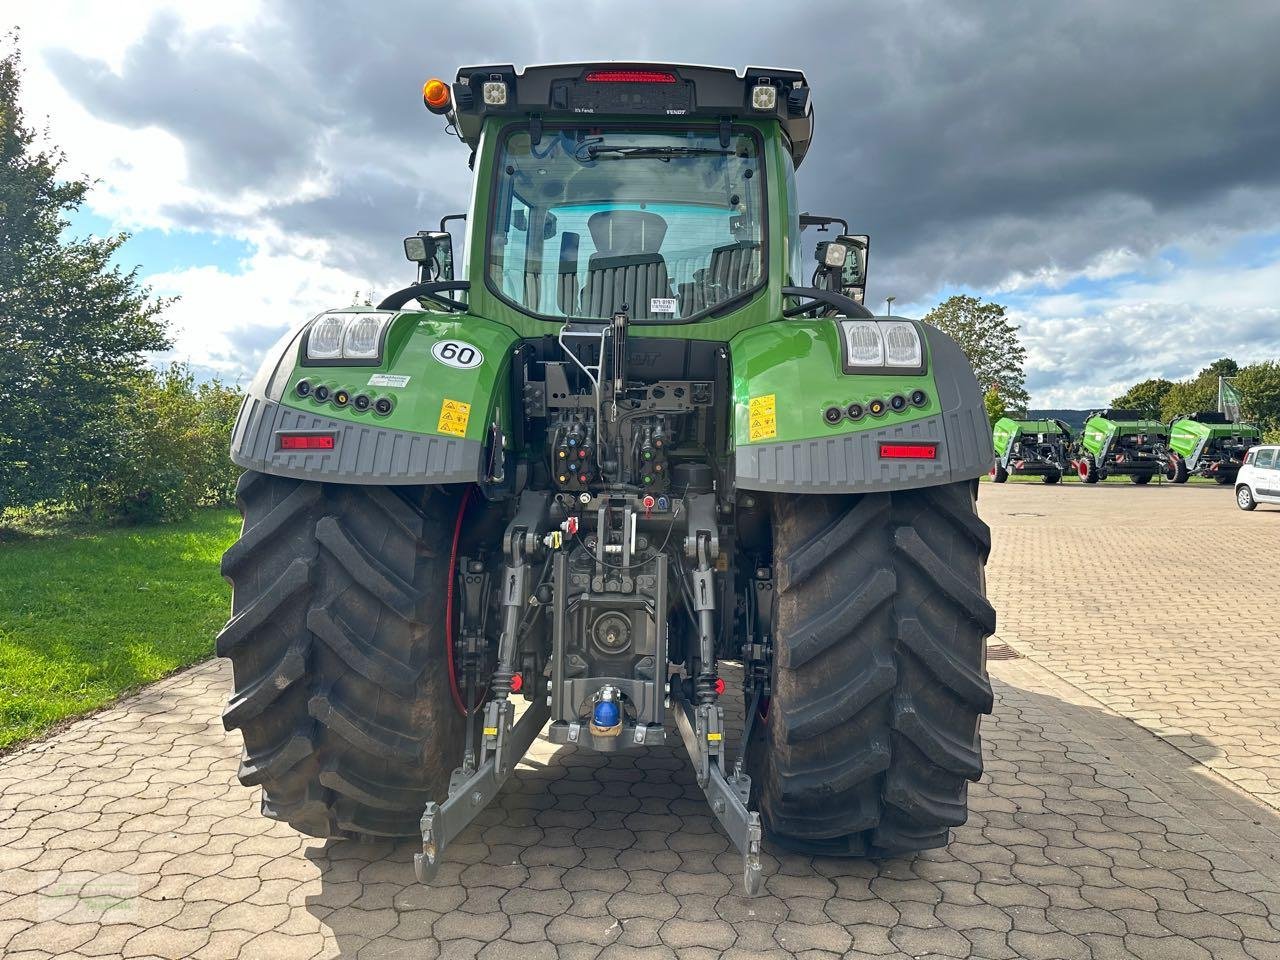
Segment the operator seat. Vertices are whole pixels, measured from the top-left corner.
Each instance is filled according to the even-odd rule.
[[[761,246],[759,242],[744,240],[717,247],[712,251],[708,267],[695,272],[691,283],[681,285],[682,315],[688,316],[728,299],[754,286],[762,275],[760,264]]]
[[[666,220],[657,214],[645,211],[616,210],[596,212],[588,219],[587,225],[597,252],[589,258],[586,283],[583,290],[581,307],[583,316],[607,318],[627,303],[632,319],[651,319],[650,302],[652,298],[672,298],[672,292],[666,262],[659,250],[668,228]],[[659,319],[674,319],[674,314],[660,313]]]

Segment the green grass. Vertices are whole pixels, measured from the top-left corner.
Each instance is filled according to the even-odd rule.
[[[33,736],[64,719],[102,706],[125,692],[213,654],[213,637],[229,613],[230,589],[219,574],[219,557],[238,534],[240,519],[234,511],[209,509],[180,524],[107,529],[44,528],[9,530],[0,543],[0,750]]]

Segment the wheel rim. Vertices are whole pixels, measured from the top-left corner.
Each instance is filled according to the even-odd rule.
[[[1247,507],[1251,499],[1248,489],[1245,487],[1241,487],[1237,494],[1237,498],[1238,504],[1242,507]]]
[[[1081,479],[1086,479],[1088,475],[1088,465],[1086,461],[1080,460],[1077,464],[1077,468],[1078,474]]]

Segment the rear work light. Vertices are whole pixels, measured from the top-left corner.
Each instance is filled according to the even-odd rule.
[[[588,73],[585,78],[586,82],[607,83],[654,83],[673,84],[679,81],[673,73],[660,71],[632,70],[596,70]]]
[[[331,450],[335,448],[335,436],[331,434],[280,434],[279,439],[279,449],[284,450]]]
[[[883,459],[912,459],[937,460],[937,444],[931,443],[881,443],[879,449],[879,456]]]

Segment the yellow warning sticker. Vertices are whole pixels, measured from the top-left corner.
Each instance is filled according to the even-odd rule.
[[[468,426],[471,404],[464,402],[444,398],[438,422],[437,432],[458,437],[464,437]]]
[[[709,732],[707,735],[707,740],[713,742],[720,741],[724,738],[721,733],[713,732]]]
[[[776,395],[770,394],[765,396],[752,397],[749,402],[749,441],[754,441],[774,438],[777,434],[776,411]]]

